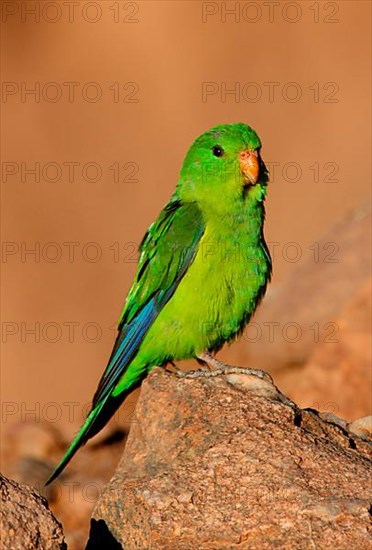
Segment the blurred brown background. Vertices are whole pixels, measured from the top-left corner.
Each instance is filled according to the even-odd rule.
[[[2,396],[2,437],[19,432],[21,423],[50,421],[68,439],[77,429],[108,358],[115,334],[113,330],[136,267],[134,250],[149,225],[173,191],[185,152],[196,136],[215,124],[245,121],[257,130],[263,142],[262,155],[273,171],[267,206],[266,236],[274,256],[274,279],[259,314],[262,339],[251,334],[222,353],[223,358],[243,365],[252,360],[256,366],[278,371],[277,383],[304,405],[327,410],[351,419],[368,414],[368,396],[355,410],[353,396],[368,385],[362,373],[348,394],[342,392],[350,379],[353,364],[369,363],[368,315],[359,310],[367,304],[369,263],[370,123],[370,2],[356,0],[337,2],[204,2],[194,1],[80,2],[76,4],[51,2],[3,2],[2,9]],[[353,350],[358,355],[348,363],[340,350],[356,331],[351,319],[362,319]],[[265,322],[293,323],[302,330],[298,340],[281,325],[272,342]],[[314,344],[323,346],[330,369],[320,368],[322,361],[310,358]],[[300,369],[310,361],[313,374],[303,378]],[[326,340],[334,328],[339,336],[336,343]],[[131,410],[121,413],[121,421],[130,421]],[[347,374],[334,375],[341,363]],[[36,176],[26,171],[36,166]],[[10,470],[5,458],[2,468]]]

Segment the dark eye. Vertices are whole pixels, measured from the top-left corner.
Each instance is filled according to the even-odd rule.
[[[212,147],[212,152],[214,156],[218,157],[222,157],[224,155],[224,151],[222,147],[218,145]]]

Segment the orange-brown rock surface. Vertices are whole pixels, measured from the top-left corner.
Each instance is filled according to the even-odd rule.
[[[0,549],[5,550],[63,550],[67,549],[64,539],[61,525],[49,510],[46,499],[39,495],[35,489],[24,485],[20,485],[14,481],[0,475]]]
[[[207,378],[182,379],[156,368],[143,384],[134,422],[120,463],[114,476],[103,492],[94,512],[88,549],[111,547],[165,549],[261,549],[322,549],[371,548],[369,525],[371,505],[371,451],[365,430],[360,438],[348,429],[347,423],[335,417],[321,417],[313,410],[302,410],[283,396],[271,382],[244,374],[221,375]]]
[[[360,288],[356,288],[353,296],[346,304],[336,320],[337,332],[334,336],[333,341],[324,341],[317,343],[314,347],[307,363],[299,370],[292,372],[288,369],[275,374],[275,379],[282,389],[294,400],[304,406],[335,414],[351,421],[370,414],[372,409],[371,331],[371,281],[370,279]]]

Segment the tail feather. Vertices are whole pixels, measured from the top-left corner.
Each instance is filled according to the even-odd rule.
[[[81,446],[85,444],[88,440],[98,433],[107,423],[123,402],[126,396],[133,390],[140,386],[143,376],[143,368],[135,371],[135,375],[131,376],[120,389],[120,393],[115,396],[114,390],[95,404],[93,401],[93,407],[79,431],[65,454],[45,484],[47,485],[57,478],[67,465]]]
[[[56,479],[64,469],[81,446],[85,444],[90,438],[94,436],[111,417],[123,400],[125,396],[120,396],[120,399],[115,400],[115,405],[111,402],[109,407],[104,408],[110,396],[107,396],[104,400],[96,405],[88,415],[84,423],[65,454],[45,484],[46,486]]]

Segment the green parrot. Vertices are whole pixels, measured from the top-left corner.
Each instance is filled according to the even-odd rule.
[[[103,428],[131,390],[138,386],[155,365],[163,366],[178,360],[195,358],[209,368],[223,365],[212,355],[242,332],[263,296],[271,276],[271,258],[264,238],[263,227],[265,214],[264,205],[268,180],[268,172],[260,156],[261,142],[255,130],[243,123],[216,126],[197,138],[186,155],[175,191],[155,222],[151,224],[141,243],[138,268],[119,321],[117,338],[107,366],[98,385],[89,414],[73,442],[47,482],[52,482],[62,471],[79,448]],[[247,369],[254,374],[263,372]]]

